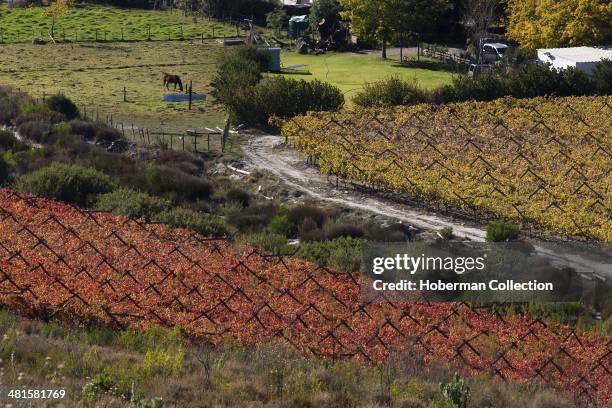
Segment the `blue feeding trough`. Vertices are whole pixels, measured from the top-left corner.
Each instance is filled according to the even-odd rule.
[[[293,65],[286,67],[286,69],[293,70],[300,69],[298,68],[303,68],[307,66],[306,64],[296,64],[298,65]]]
[[[181,93],[177,93],[179,94],[164,94],[163,97],[163,101],[166,102],[174,103],[183,102],[189,102],[189,94]],[[207,98],[203,95],[201,95],[193,93],[192,96],[192,101],[204,100]]]

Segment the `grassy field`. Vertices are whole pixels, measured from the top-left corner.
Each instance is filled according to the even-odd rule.
[[[206,95],[210,92],[209,83],[215,69],[215,58],[222,48],[214,40],[203,43],[197,42],[163,42],[64,44],[41,46],[26,44],[14,44],[2,46],[3,57],[0,61],[0,84],[12,85],[38,97],[62,91],[77,103],[82,111],[86,110],[89,118],[97,114],[102,118],[112,115],[115,122],[170,131],[183,131],[188,128],[223,125],[225,116],[220,106],[213,106],[210,99],[195,102],[190,112],[186,103],[167,103],[162,101],[163,92],[162,73],[167,72],[180,75],[186,84],[192,79],[194,93]],[[125,86],[127,94],[127,102],[123,101],[123,90]]]
[[[384,60],[380,56],[367,54],[341,53],[330,53],[322,55],[302,55],[295,52],[282,52],[282,63],[284,67],[300,64],[308,65],[295,71],[303,75],[293,74],[287,74],[288,78],[317,79],[329,82],[339,87],[350,105],[350,99],[358,90],[362,89],[365,82],[372,82],[392,76],[397,76],[406,80],[415,80],[426,89],[450,83],[453,75],[448,72],[402,67],[397,60],[391,59]]]
[[[99,40],[121,40],[122,36],[126,40],[148,40],[150,30],[151,40],[159,40],[178,39],[183,36],[187,38],[199,38],[202,34],[206,37],[235,36],[237,32],[235,26],[214,21],[183,16],[181,12],[173,12],[116,8],[107,6],[89,5],[77,6],[71,9],[68,15],[57,21],[55,31],[57,40],[62,40],[65,35],[66,40],[95,41],[97,31]],[[0,7],[0,29],[3,41],[8,43],[19,42],[31,42],[33,38],[38,37],[49,39],[48,34],[51,28],[51,18],[43,16],[44,9],[39,7],[25,8],[10,8],[5,5]]]

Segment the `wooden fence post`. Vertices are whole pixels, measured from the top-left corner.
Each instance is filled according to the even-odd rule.
[[[127,93],[126,88],[124,85],[123,94],[123,101],[126,102],[127,102]]]
[[[189,102],[188,109],[191,110],[192,106],[192,80],[190,80],[188,92],[189,96]]]
[[[151,41],[151,32],[150,28],[151,28],[150,24],[148,25],[147,25],[148,41]]]

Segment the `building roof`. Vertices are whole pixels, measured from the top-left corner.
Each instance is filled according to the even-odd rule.
[[[307,7],[311,5],[311,0],[283,0],[283,5],[286,6],[305,7]]]
[[[574,62],[596,62],[605,59],[612,59],[612,48],[608,47],[588,47],[585,46],[581,47],[559,48],[542,49],[538,49],[538,53],[546,54],[549,58],[554,57],[562,58]]]

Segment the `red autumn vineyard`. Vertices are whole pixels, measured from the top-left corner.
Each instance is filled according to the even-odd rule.
[[[585,403],[608,406],[612,400],[612,340],[593,333],[579,334],[566,326],[554,326],[527,316],[503,316],[472,308],[465,304],[443,304],[391,302],[383,297],[364,303],[360,295],[360,284],[364,278],[355,274],[341,274],[298,260],[265,255],[254,251],[240,254],[227,241],[206,238],[188,231],[143,223],[129,218],[85,211],[65,204],[33,197],[23,197],[9,190],[0,190],[0,301],[11,308],[40,317],[125,327],[130,325],[142,328],[150,325],[179,326],[192,336],[218,343],[230,335],[249,346],[276,339],[302,352],[330,359],[354,358],[367,363],[382,363],[391,352],[411,349],[424,356],[426,361],[443,362],[468,374],[489,373],[502,379],[522,382],[539,381],[570,392]]]

